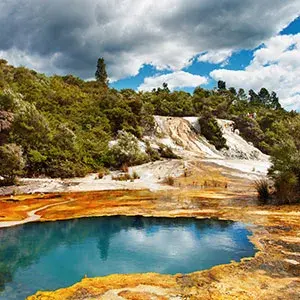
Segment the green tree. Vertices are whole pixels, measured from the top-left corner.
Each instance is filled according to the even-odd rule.
[[[13,140],[18,144],[21,145],[26,154],[31,149],[40,150],[38,149],[43,149],[49,140],[50,129],[48,120],[46,118],[34,105],[24,101],[21,101],[18,109],[14,116],[14,118],[11,135]]]
[[[162,86],[163,86],[163,90],[169,93],[170,91],[169,87],[168,89],[168,85],[165,81]]]
[[[0,146],[6,143],[7,143],[9,137],[9,133],[11,129],[13,121],[13,115],[11,112],[5,111],[0,110]]]
[[[265,106],[270,106],[271,102],[271,97],[269,92],[266,88],[262,87],[264,88],[261,88],[258,94],[259,99],[261,104]]]
[[[106,70],[106,65],[104,59],[105,58],[101,58],[103,57],[99,58],[97,64],[97,68],[95,74],[96,79],[101,85],[106,86],[108,85],[108,78]]]
[[[271,108],[276,109],[276,110],[281,109],[281,104],[279,102],[279,98],[278,98],[276,93],[273,90],[270,97],[270,102],[271,102],[270,104]]]
[[[235,97],[237,94],[236,89],[234,87],[230,87],[229,90]]]
[[[0,181],[0,184],[6,185],[10,184],[14,184],[16,176],[21,175],[23,169],[25,165],[21,149],[18,145],[14,144],[6,144],[0,147],[0,177],[4,178]]]
[[[272,165],[269,171],[269,175],[274,179],[276,191],[276,196],[279,203],[290,203],[300,201],[300,118],[298,114],[296,117],[282,121],[276,124],[276,128],[280,133],[279,139],[273,147],[271,154],[271,159]]]
[[[256,106],[261,104],[261,102],[259,96],[253,91],[255,90],[250,89],[249,92],[249,101],[250,105]]]
[[[263,141],[264,139],[264,133],[261,129],[257,121],[248,117],[245,115],[240,115],[242,116],[232,118],[235,123],[235,125],[239,130],[242,137],[248,141],[249,141],[253,143],[255,147],[259,147],[259,143]]]
[[[217,84],[218,90],[226,90],[226,82],[221,80],[219,80]]]
[[[226,140],[223,136],[222,130],[221,129],[217,122],[217,121],[211,113],[207,111],[208,112],[205,112],[199,117],[198,122],[200,126],[201,134],[210,142],[215,146],[217,150],[221,150],[223,148],[227,149]]]
[[[238,91],[238,94],[237,95],[239,100],[244,101],[248,100],[247,99],[247,96],[244,89],[242,88],[241,87]]]

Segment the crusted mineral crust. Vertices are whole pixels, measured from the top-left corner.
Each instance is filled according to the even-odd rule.
[[[280,206],[259,206],[255,200],[255,194],[251,185],[247,180],[232,178],[226,178],[226,188],[220,184],[214,188],[193,188],[189,181],[185,186],[185,180],[181,179],[181,190],[163,191],[152,193],[146,190],[138,191],[111,191],[52,194],[9,197],[0,198],[1,216],[0,220],[24,219],[29,211],[54,203],[59,203],[38,212],[41,217],[40,221],[49,221],[94,216],[123,215],[135,215],[163,217],[173,217],[218,218],[243,222],[249,224],[249,228],[253,234],[250,238],[258,250],[254,258],[246,258],[239,262],[216,266],[208,270],[188,274],[164,275],[151,273],[145,274],[119,275],[113,275],[97,278],[84,278],[81,282],[69,287],[50,292],[41,291],[28,298],[29,300],[80,299],[209,299],[300,299],[300,205]]]

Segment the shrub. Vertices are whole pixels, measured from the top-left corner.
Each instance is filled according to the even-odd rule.
[[[47,168],[47,170],[46,174],[51,177],[56,178],[64,178],[79,177],[83,177],[89,173],[90,169],[86,166],[78,162],[68,161],[70,160],[63,161],[59,159],[54,161],[53,161],[51,165]]]
[[[232,119],[235,123],[235,127],[240,131],[240,135],[246,140],[249,142],[252,142],[254,146],[258,148],[262,151],[267,151],[268,147],[267,143],[263,143],[265,137],[264,133],[261,129],[257,121],[246,116],[241,116],[237,117],[233,117]]]
[[[146,149],[145,151],[149,157],[151,161],[156,161],[161,159],[160,155],[158,151],[152,148],[149,142],[150,141],[146,141]]]
[[[159,145],[159,150],[158,150],[161,157],[171,159],[180,159],[181,157],[175,154],[172,149],[168,146],[162,145],[163,144]]]
[[[292,120],[288,120],[280,125],[282,128],[281,138],[272,149],[271,156],[272,165],[269,171],[270,177],[274,180],[276,200],[278,204],[288,204],[296,202],[300,200],[300,129],[300,118],[298,116]]]
[[[110,154],[112,158],[112,163],[115,167],[119,167],[125,164],[128,166],[141,164],[149,161],[148,156],[144,153],[141,150],[138,143],[138,139],[135,136],[128,132],[123,131],[119,131],[116,144],[112,146],[110,150]]]
[[[130,174],[126,173],[123,173],[116,176],[114,176],[113,175],[112,180],[120,181],[123,181],[132,180],[132,178]]]
[[[267,179],[259,179],[261,180],[257,180],[254,182],[255,188],[258,194],[258,198],[259,200],[262,204],[266,204],[270,199],[270,196],[269,183]]]
[[[297,195],[297,181],[298,181],[297,177],[293,172],[287,171],[286,172],[282,172],[278,174],[275,180],[276,198],[277,204],[290,204],[299,201],[299,195]]]
[[[112,177],[112,180],[124,181],[131,180],[129,181],[134,181],[136,179],[140,179],[140,177],[136,171],[133,171],[133,173],[131,175],[127,172],[122,173],[118,175]]]
[[[164,179],[163,183],[167,184],[171,186],[174,186],[175,182],[175,180],[173,176],[168,176]]]
[[[133,171],[132,176],[133,179],[140,179],[140,177],[136,171]]]
[[[220,127],[217,122],[216,118],[209,112],[205,112],[207,113],[204,113],[199,117],[198,122],[200,126],[201,134],[211,143],[215,146],[217,150],[221,150],[223,148],[227,148],[226,144],[226,140],[223,136],[222,131]]]
[[[133,181],[140,178],[140,176],[134,171],[131,176],[129,173],[123,173],[116,176],[114,176],[113,175],[112,180],[123,181],[129,181],[127,180]]]
[[[24,159],[23,159],[22,155],[22,151],[20,147],[18,145],[14,144],[4,144],[6,145],[0,147],[0,162],[1,160],[0,169],[0,175],[3,179],[0,182],[0,184],[5,185],[15,184],[16,176],[23,174],[22,173],[22,171],[25,165]]]
[[[108,169],[103,167],[104,168],[100,168],[98,171],[98,179],[102,179],[104,176],[109,174],[109,170]]]

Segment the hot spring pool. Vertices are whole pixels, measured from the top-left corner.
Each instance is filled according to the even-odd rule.
[[[52,290],[71,285],[80,280],[86,275],[89,277],[102,276],[115,273],[130,273],[153,272],[173,274],[178,273],[188,273],[209,268],[216,265],[228,263],[232,260],[238,261],[244,257],[253,256],[256,250],[248,238],[250,233],[243,224],[230,221],[207,220],[198,220],[190,218],[161,218],[129,217],[118,216],[112,217],[89,218],[55,222],[37,223],[31,223],[21,226],[4,229],[0,229],[0,299],[23,299],[39,290]]]

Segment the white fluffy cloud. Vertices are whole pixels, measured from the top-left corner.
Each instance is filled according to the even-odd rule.
[[[49,1],[33,0],[11,0],[0,2],[0,50],[3,56],[9,58],[10,62],[21,63],[47,73],[73,73],[84,78],[90,78],[94,74],[97,58],[102,55],[106,61],[109,75],[114,80],[138,74],[140,68],[145,64],[150,64],[159,69],[166,69],[177,71],[190,64],[191,59],[202,53],[199,60],[213,62],[223,62],[235,50],[245,48],[253,49],[267,39],[275,35],[295,18],[300,10],[300,0],[272,0],[272,6],[269,0],[162,0],[117,0],[113,1],[101,0],[53,0]]]
[[[145,78],[143,84],[141,84],[138,88],[138,90],[149,91],[150,91],[154,88],[161,87],[163,83],[167,83],[170,90],[174,90],[176,88],[194,87],[205,84],[208,82],[208,78],[198,75],[194,75],[190,73],[182,71],[177,71],[172,73]]]
[[[202,54],[198,57],[198,61],[201,62],[208,62],[214,64],[218,64],[223,63],[221,64],[226,64],[227,59],[231,56],[233,51],[231,50],[223,49],[225,50],[215,51],[209,51],[203,54]]]
[[[55,67],[54,61],[58,58],[59,54],[57,53],[52,55],[48,57],[44,57],[37,54],[28,54],[27,52],[13,48],[12,49],[4,51],[0,51],[0,58],[2,58],[6,60],[11,64],[15,66],[25,66],[31,69],[38,70],[39,72],[46,73],[54,73],[58,74],[62,71],[58,68],[60,67]]]
[[[212,71],[209,75],[216,80],[225,80],[228,86],[242,87],[248,89],[259,90],[262,86],[277,92],[281,100],[281,104],[287,108],[300,110],[300,34],[294,35],[282,35],[274,37],[265,42],[264,46],[254,52],[254,57],[251,63],[243,70],[234,70],[220,69]]]

